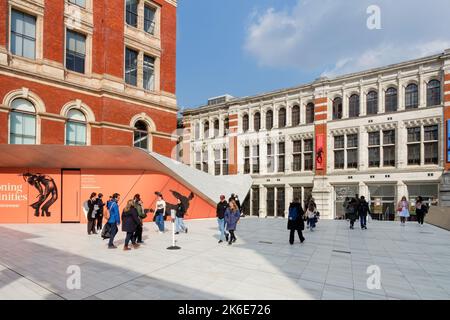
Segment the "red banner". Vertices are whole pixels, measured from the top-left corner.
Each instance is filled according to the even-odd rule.
[[[321,133],[317,133],[319,134],[316,134],[315,155],[316,159],[316,170],[324,170],[325,156],[324,147],[325,149],[325,134]]]

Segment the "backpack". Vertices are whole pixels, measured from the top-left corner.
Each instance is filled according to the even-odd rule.
[[[296,207],[291,207],[289,208],[289,212],[288,219],[292,221],[293,221],[297,220],[298,216],[298,208]]]

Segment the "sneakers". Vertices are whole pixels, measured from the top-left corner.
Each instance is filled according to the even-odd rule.
[[[227,242],[229,241],[229,234],[225,233],[225,237]]]
[[[124,246],[123,251],[129,251],[132,249],[128,247],[129,246]]]
[[[223,240],[219,240],[218,242],[219,244],[223,242]]]
[[[178,235],[179,233],[180,232],[175,232],[175,235]]]

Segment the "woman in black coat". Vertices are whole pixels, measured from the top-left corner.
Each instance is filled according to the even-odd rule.
[[[91,193],[90,198],[87,202],[88,209],[87,216],[88,223],[87,224],[87,229],[88,235],[97,233],[95,224],[96,220],[96,216],[95,205],[97,204],[97,200],[96,198],[97,194],[95,192]]]
[[[301,243],[303,243],[305,239],[303,236],[302,232],[304,229],[304,212],[300,203],[296,198],[293,203],[291,203],[289,207],[289,213],[287,229],[290,230],[290,234],[289,241],[292,246],[294,242],[295,230],[298,233]]]
[[[129,200],[126,206],[123,211],[122,216],[122,231],[127,232],[123,251],[131,250],[128,246],[130,239],[134,248],[137,249],[140,245],[136,243],[136,239],[133,236],[141,222],[139,219],[138,212],[134,206],[134,200]]]

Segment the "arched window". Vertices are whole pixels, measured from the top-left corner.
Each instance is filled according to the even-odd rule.
[[[392,112],[397,111],[398,101],[397,89],[392,87],[391,87],[387,89],[385,95],[385,111],[388,112]]]
[[[204,126],[204,137],[202,138],[209,138],[209,130],[210,124],[209,126],[209,121],[205,121]]]
[[[87,124],[86,117],[84,113],[77,109],[70,109],[67,114],[68,119],[66,123],[66,138],[65,145],[72,145],[76,146],[87,145]]]
[[[214,137],[217,137],[219,134],[219,120],[217,119],[215,120],[214,121]]]
[[[336,119],[342,119],[342,114],[343,110],[342,103],[342,98],[338,97],[333,100],[333,120]]]
[[[367,105],[366,103],[367,110],[367,114],[370,115],[377,114],[378,112],[378,95],[376,91],[370,91],[367,95]]]
[[[36,144],[36,110],[34,106],[30,101],[20,98],[19,98],[12,101],[11,106],[9,131],[10,139],[10,144]]]
[[[227,116],[224,121],[224,136],[227,136],[229,132],[229,119]]]
[[[358,117],[359,115],[360,104],[360,100],[359,95],[355,94],[354,94],[350,96],[349,101],[349,117],[351,118]]]
[[[314,109],[315,107],[313,103],[311,102],[312,103],[308,103],[306,107],[306,124],[310,124],[314,123],[315,114]]]
[[[441,85],[440,81],[436,80],[432,80],[428,83],[427,88],[427,106],[433,106],[440,105],[441,103]]]
[[[143,121],[142,120],[138,120],[135,124],[134,129],[134,147],[140,148],[143,149],[148,150],[149,142],[148,128],[147,124]]]
[[[298,105],[294,105],[292,109],[292,126],[298,126],[300,123],[300,107]]]
[[[284,128],[286,125],[286,109],[284,108],[280,108],[278,112],[278,127],[280,128]]]
[[[254,115],[254,129],[257,133],[261,128],[261,114],[258,112],[257,111]]]
[[[247,132],[249,129],[249,116],[248,114],[244,114],[242,121],[243,121],[243,132]]]
[[[266,128],[267,130],[271,130],[273,127],[273,112],[272,110],[268,110],[266,114]]]
[[[419,105],[418,98],[418,87],[416,84],[412,83],[406,87],[405,92],[405,108],[407,109],[411,109],[418,108],[418,103]]]

